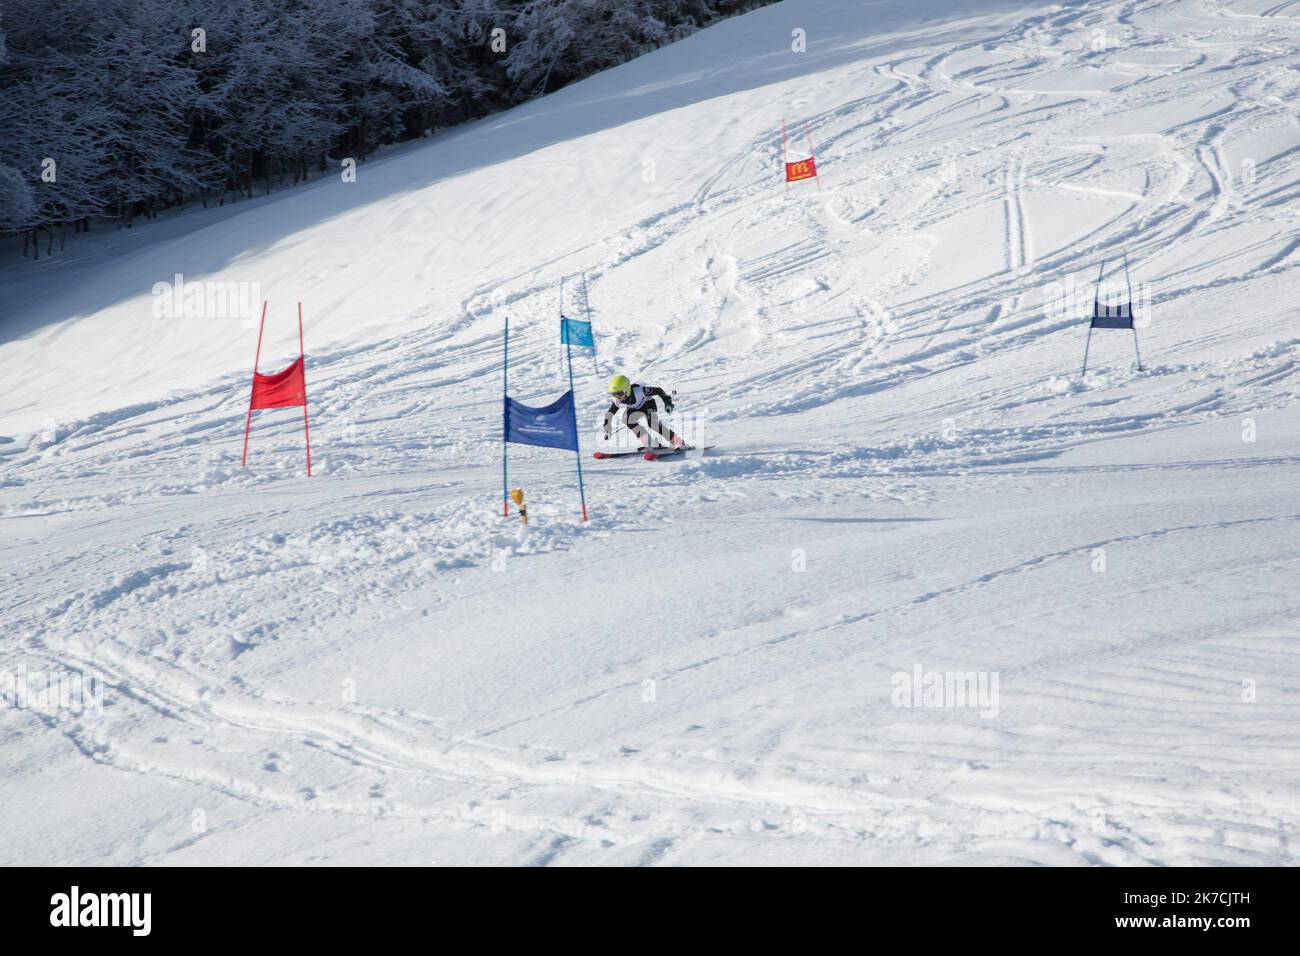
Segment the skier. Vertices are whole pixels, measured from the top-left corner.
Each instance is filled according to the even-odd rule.
[[[674,448],[683,448],[684,440],[670,429],[665,433],[660,430],[658,413],[655,399],[660,399],[667,414],[673,411],[673,399],[668,393],[657,387],[632,383],[626,376],[619,374],[610,379],[609,388],[612,400],[603,420],[603,431],[605,439],[610,439],[613,421],[620,409],[626,411],[625,424],[637,437],[643,449],[651,447],[650,433],[654,432],[667,439]]]

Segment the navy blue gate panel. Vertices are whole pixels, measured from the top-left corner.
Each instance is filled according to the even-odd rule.
[[[1131,304],[1115,306],[1103,306],[1095,304],[1091,324],[1093,328],[1122,329],[1134,329],[1134,322]]]

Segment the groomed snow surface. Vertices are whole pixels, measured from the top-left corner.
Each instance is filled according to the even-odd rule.
[[[0,270],[6,313],[0,350],[0,674],[103,676],[102,712],[35,697],[0,711],[0,864],[1293,864],[1300,821],[1300,409],[1296,294],[1300,270],[1300,1],[1262,0],[1080,3],[789,0],[730,21],[518,109],[386,153],[347,185],[334,176],[262,199],[88,237],[40,264],[11,257]],[[575,355],[591,523],[580,525],[572,454],[512,445],[510,485],[524,488],[532,524],[500,517],[501,330],[511,316],[511,395],[541,405],[566,388],[558,338],[561,277],[567,312],[581,316],[585,270],[599,351]],[[153,287],[180,272],[186,281],[254,283],[270,303],[262,371],[297,357],[296,301],[303,301],[315,472],[306,478],[298,409],[255,413],[249,467],[239,461],[257,323],[245,315],[155,315]],[[677,390],[677,418],[719,447],[696,460],[594,462],[604,380],[617,371]],[[1079,375],[1097,266],[1126,252],[1133,270],[1143,372],[1129,331],[1095,332],[1086,379]],[[801,159],[806,117],[823,179],[784,188],[778,170],[782,116]],[[970,675],[974,699],[931,682]]]

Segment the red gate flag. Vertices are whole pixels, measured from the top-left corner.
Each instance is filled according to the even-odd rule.
[[[808,142],[809,158],[792,162],[788,161],[788,154],[786,124],[783,118],[781,127],[782,143],[782,155],[785,171],[785,179],[787,191],[789,183],[818,178],[818,174],[810,132],[807,120],[804,121],[805,133]]]
[[[786,182],[793,182],[813,178],[817,175],[815,159],[809,159],[786,163]]]
[[[241,464],[246,465],[252,410],[302,406],[306,449],[307,476],[311,476],[311,465],[305,380],[305,357],[303,342],[301,303],[298,303],[298,319],[300,338],[300,357],[280,372],[265,376],[257,371],[266,315],[267,304],[264,300],[259,332],[247,418],[243,452]]]
[[[254,372],[250,409],[265,409],[306,405],[305,388],[304,363],[301,357],[282,371],[269,375]]]

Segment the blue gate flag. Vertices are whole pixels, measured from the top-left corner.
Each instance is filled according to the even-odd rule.
[[[1123,329],[1131,329],[1135,327],[1131,303],[1114,306],[1104,306],[1099,303],[1094,303],[1094,312],[1091,322],[1092,328]]]
[[[571,389],[553,403],[539,408],[527,406],[507,396],[504,400],[504,440],[508,442],[578,451],[578,441],[573,393]]]
[[[562,319],[561,328],[561,344],[570,344],[576,346],[594,347],[594,342],[591,323],[587,321],[576,320],[567,317]]]

